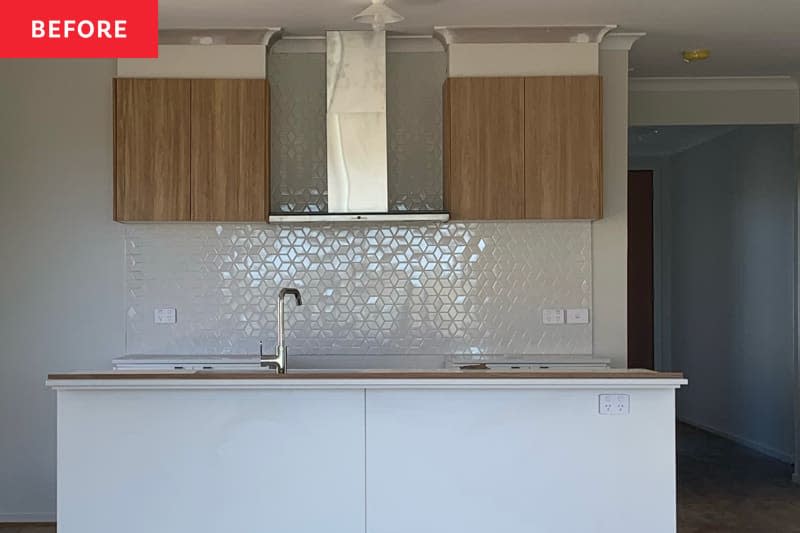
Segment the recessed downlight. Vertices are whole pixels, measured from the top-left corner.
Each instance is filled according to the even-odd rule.
[[[192,37],[192,43],[195,44],[205,45],[220,44],[224,43],[217,43],[213,35],[199,35]]]

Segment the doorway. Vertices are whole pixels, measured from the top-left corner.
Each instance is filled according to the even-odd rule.
[[[627,266],[628,270],[627,295],[628,367],[654,370],[654,306],[653,215],[653,182],[654,172],[650,170],[631,170],[628,175],[628,253]]]
[[[794,461],[794,421],[796,314],[796,242],[797,185],[793,127],[784,125],[754,126],[670,126],[633,128],[630,133],[630,169],[653,169],[653,173],[629,173],[629,347],[630,366],[647,366],[650,349],[635,347],[652,333],[655,369],[681,371],[689,378],[689,386],[678,391],[676,413],[680,421],[786,463]],[[653,228],[650,242],[637,231],[651,223]],[[652,288],[641,273],[652,274]]]

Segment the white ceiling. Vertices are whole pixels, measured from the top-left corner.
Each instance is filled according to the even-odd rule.
[[[405,16],[406,20],[391,28],[406,33],[430,33],[434,25],[578,25],[617,24],[622,31],[643,31],[649,34],[637,43],[630,54],[635,76],[704,76],[775,75],[800,73],[800,0],[388,0],[388,4]],[[244,28],[280,26],[291,34],[317,34],[326,29],[351,29],[364,27],[351,22],[352,16],[368,4],[368,0],[159,0],[160,27],[165,28]],[[706,62],[689,65],[682,63],[679,53],[684,48],[710,47],[713,57]]]

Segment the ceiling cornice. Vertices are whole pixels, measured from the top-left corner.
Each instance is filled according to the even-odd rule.
[[[434,34],[446,47],[452,44],[486,44],[509,43],[599,43],[609,31],[615,29],[617,25],[588,25],[585,26],[434,26]]]
[[[603,40],[600,46],[602,50],[614,50],[629,51],[638,39],[645,36],[647,33],[639,32],[615,32],[613,33],[608,33]]]
[[[723,91],[757,91],[761,90],[784,91],[798,91],[798,80],[790,76],[763,76],[761,77],[650,77],[630,78],[629,87],[631,92],[660,92]]]
[[[263,45],[268,48],[282,35],[282,27],[269,27],[267,28],[239,29],[163,29],[159,30],[159,45]]]

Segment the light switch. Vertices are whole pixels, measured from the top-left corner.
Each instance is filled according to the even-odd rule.
[[[566,320],[567,324],[589,324],[589,308],[575,308],[573,309],[566,309]]]
[[[542,323],[545,325],[560,325],[564,324],[565,319],[564,310],[562,309],[542,309]]]
[[[177,321],[177,313],[175,308],[162,308],[154,310],[154,324],[175,324]]]

